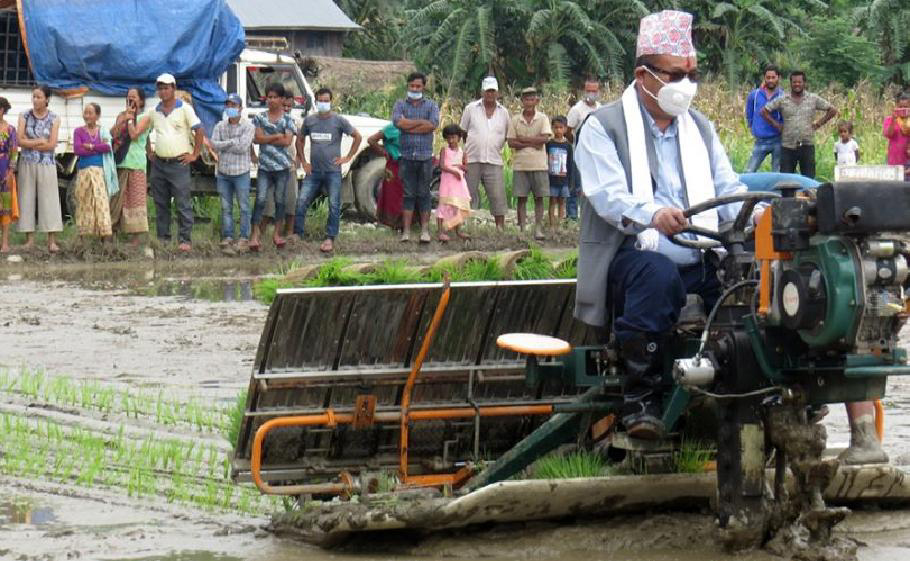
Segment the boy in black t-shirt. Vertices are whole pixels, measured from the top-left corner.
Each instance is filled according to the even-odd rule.
[[[555,229],[560,220],[566,218],[566,203],[572,178],[573,147],[566,137],[567,127],[567,120],[563,115],[552,118],[551,125],[553,133],[553,139],[546,144],[550,192],[549,217],[549,224],[551,229]]]

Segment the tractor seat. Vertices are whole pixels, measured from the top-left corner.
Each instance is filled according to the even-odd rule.
[[[704,324],[707,320],[707,315],[703,299],[698,294],[687,294],[685,306],[681,309],[678,322],[678,325],[683,325]]]
[[[550,336],[528,333],[509,333],[498,336],[496,343],[499,347],[522,354],[541,357],[556,356],[568,354],[571,350],[571,345],[566,341]]]

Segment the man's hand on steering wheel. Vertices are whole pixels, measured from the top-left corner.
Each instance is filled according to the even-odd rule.
[[[681,246],[694,249],[708,249],[725,246],[729,243],[736,243],[740,244],[752,238],[756,214],[755,209],[757,204],[761,201],[767,201],[781,196],[777,192],[741,192],[733,194],[716,197],[693,206],[681,212],[684,220],[698,213],[725,205],[738,202],[743,203],[741,209],[732,224],[728,224],[718,232],[697,226],[688,224],[676,232],[692,233],[707,239],[688,239],[675,235],[669,236],[671,242]]]
[[[670,207],[663,207],[654,213],[651,226],[655,228],[662,234],[668,237],[682,232],[689,224],[688,220],[683,210]]]

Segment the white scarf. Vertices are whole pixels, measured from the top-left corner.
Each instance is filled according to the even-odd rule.
[[[694,206],[716,196],[707,148],[696,124],[687,111],[684,115],[677,117],[681,164],[686,187],[687,198],[689,206]],[[654,197],[645,136],[645,125],[642,117],[634,82],[623,92],[622,101],[631,165],[632,192],[636,199],[653,203]],[[648,228],[637,235],[637,248],[645,250],[656,251],[659,243],[659,232],[654,228]],[[714,231],[718,229],[718,215],[715,209],[696,214],[690,219],[693,224]]]

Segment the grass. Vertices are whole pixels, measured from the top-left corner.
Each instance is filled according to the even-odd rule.
[[[608,467],[605,460],[597,453],[585,450],[579,450],[566,454],[550,454],[539,459],[533,464],[531,476],[532,479],[560,479],[594,477],[602,476]]]
[[[713,447],[706,443],[701,441],[684,439],[675,455],[674,460],[673,471],[676,473],[697,474],[705,472],[707,463],[713,459],[715,452]]]

